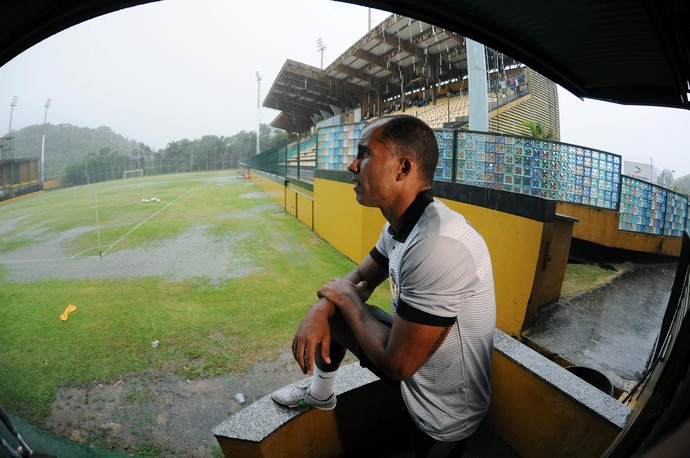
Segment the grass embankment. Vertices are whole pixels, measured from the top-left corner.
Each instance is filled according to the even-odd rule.
[[[68,253],[92,256],[102,252],[151,247],[173,238],[198,225],[203,225],[207,235],[232,246],[232,259],[225,260],[242,274],[214,282],[194,276],[177,282],[159,277],[95,280],[44,280],[27,283],[7,281],[9,266],[0,266],[0,307],[3,317],[0,327],[0,402],[15,414],[40,426],[58,387],[100,380],[113,381],[126,374],[150,369],[173,372],[187,378],[213,376],[245,370],[255,361],[274,357],[279,350],[288,349],[297,324],[322,282],[351,270],[354,264],[296,220],[283,212],[250,181],[234,179],[235,174],[190,174],[127,180],[51,192],[0,208],[0,253],[8,253],[56,238],[64,238]],[[64,322],[57,319],[69,302],[79,308]],[[388,301],[386,291],[378,292],[372,302],[384,307]],[[160,197],[161,204],[141,204],[141,198]],[[151,348],[153,340],[160,340],[160,348]],[[79,234],[66,239],[65,233]]]
[[[561,298],[565,299],[592,291],[611,282],[632,268],[632,264],[627,263],[613,265],[612,268],[605,268],[595,264],[568,264],[561,292]]]

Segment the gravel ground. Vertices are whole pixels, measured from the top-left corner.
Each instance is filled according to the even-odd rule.
[[[49,429],[65,438],[99,447],[137,456],[190,457],[211,457],[218,448],[211,430],[233,414],[273,391],[304,377],[288,351],[282,351],[274,360],[258,362],[246,373],[206,379],[187,380],[170,374],[149,372],[128,375],[113,383],[94,381],[86,386],[63,387],[59,389],[46,422]],[[238,401],[237,397],[246,399],[244,405]]]

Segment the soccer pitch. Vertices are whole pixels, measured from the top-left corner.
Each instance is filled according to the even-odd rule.
[[[149,178],[137,178],[69,189],[46,194],[0,208],[0,266],[5,267],[8,280],[22,282],[47,279],[124,278],[156,276],[178,279],[202,276],[224,278],[242,275],[254,267],[251,259],[253,250],[245,250],[244,246],[253,247],[252,238],[262,235],[255,225],[265,225],[267,219],[284,219],[279,209],[248,181],[238,179],[235,173],[161,176]]]
[[[0,403],[21,417],[40,425],[58,387],[100,380],[113,381],[120,375],[149,370],[171,372],[188,378],[211,376],[244,371],[255,361],[274,357],[279,351],[288,349],[297,324],[322,282],[351,270],[353,263],[280,208],[250,180],[239,179],[235,171],[135,178],[44,193],[0,206],[0,306],[4,316],[0,328],[0,366]],[[69,303],[78,307],[65,321],[58,319]],[[373,303],[386,304],[384,292]],[[161,343],[157,349],[151,345],[156,339]],[[156,197],[160,202],[141,202]]]

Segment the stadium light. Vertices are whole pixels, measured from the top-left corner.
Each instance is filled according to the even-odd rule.
[[[11,129],[13,114],[14,109],[18,104],[18,97],[14,96],[12,100],[10,105],[11,109],[9,121],[8,134],[8,135],[11,134]]]
[[[260,83],[261,79],[260,75],[258,71],[256,71],[256,79],[258,84],[257,97],[257,123],[256,146],[256,154],[258,155],[260,152],[260,127],[261,123],[260,100]]]
[[[42,140],[41,155],[41,182],[45,181],[45,162],[44,158],[45,154],[45,137],[46,133],[47,113],[51,103],[51,99],[49,97],[44,105],[45,109],[44,121],[43,130]]]
[[[321,52],[321,65],[320,67],[323,71],[323,55],[325,48],[326,50],[326,46],[324,43],[322,37],[318,38],[316,43],[317,45],[317,52]]]

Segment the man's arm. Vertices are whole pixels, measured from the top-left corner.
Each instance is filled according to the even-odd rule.
[[[386,375],[395,380],[407,380],[431,357],[441,344],[450,330],[450,326],[434,326],[415,323],[396,316],[390,329],[372,316],[367,306],[359,297],[359,290],[364,286],[350,282],[343,278],[337,278],[332,280],[319,290],[320,294],[336,306],[352,331],[359,346],[375,366]]]
[[[457,316],[457,301],[447,301],[448,296],[459,299],[473,295],[480,283],[473,258],[463,243],[447,237],[428,237],[410,247],[403,261],[405,266],[398,281],[399,295],[397,313],[390,329],[371,316],[366,305],[359,299],[358,291],[362,286],[337,277],[322,287],[319,294],[335,304],[357,342],[358,346],[381,372],[395,380],[406,380],[419,370],[443,343]]]
[[[386,267],[378,263],[369,255],[367,255],[357,268],[343,277],[354,284],[358,284],[362,282],[367,282],[359,291],[359,296],[362,302],[366,302],[377,287],[387,278],[389,274]]]
[[[293,340],[292,347],[293,355],[305,375],[313,372],[316,348],[321,343],[321,358],[330,365],[330,344],[331,338],[328,320],[332,317],[336,310],[335,305],[325,297],[320,296],[318,300],[312,305],[300,324]],[[388,276],[387,269],[368,256],[353,270],[344,277],[349,283],[362,285],[357,293],[361,302],[365,302],[377,286],[381,284]]]

